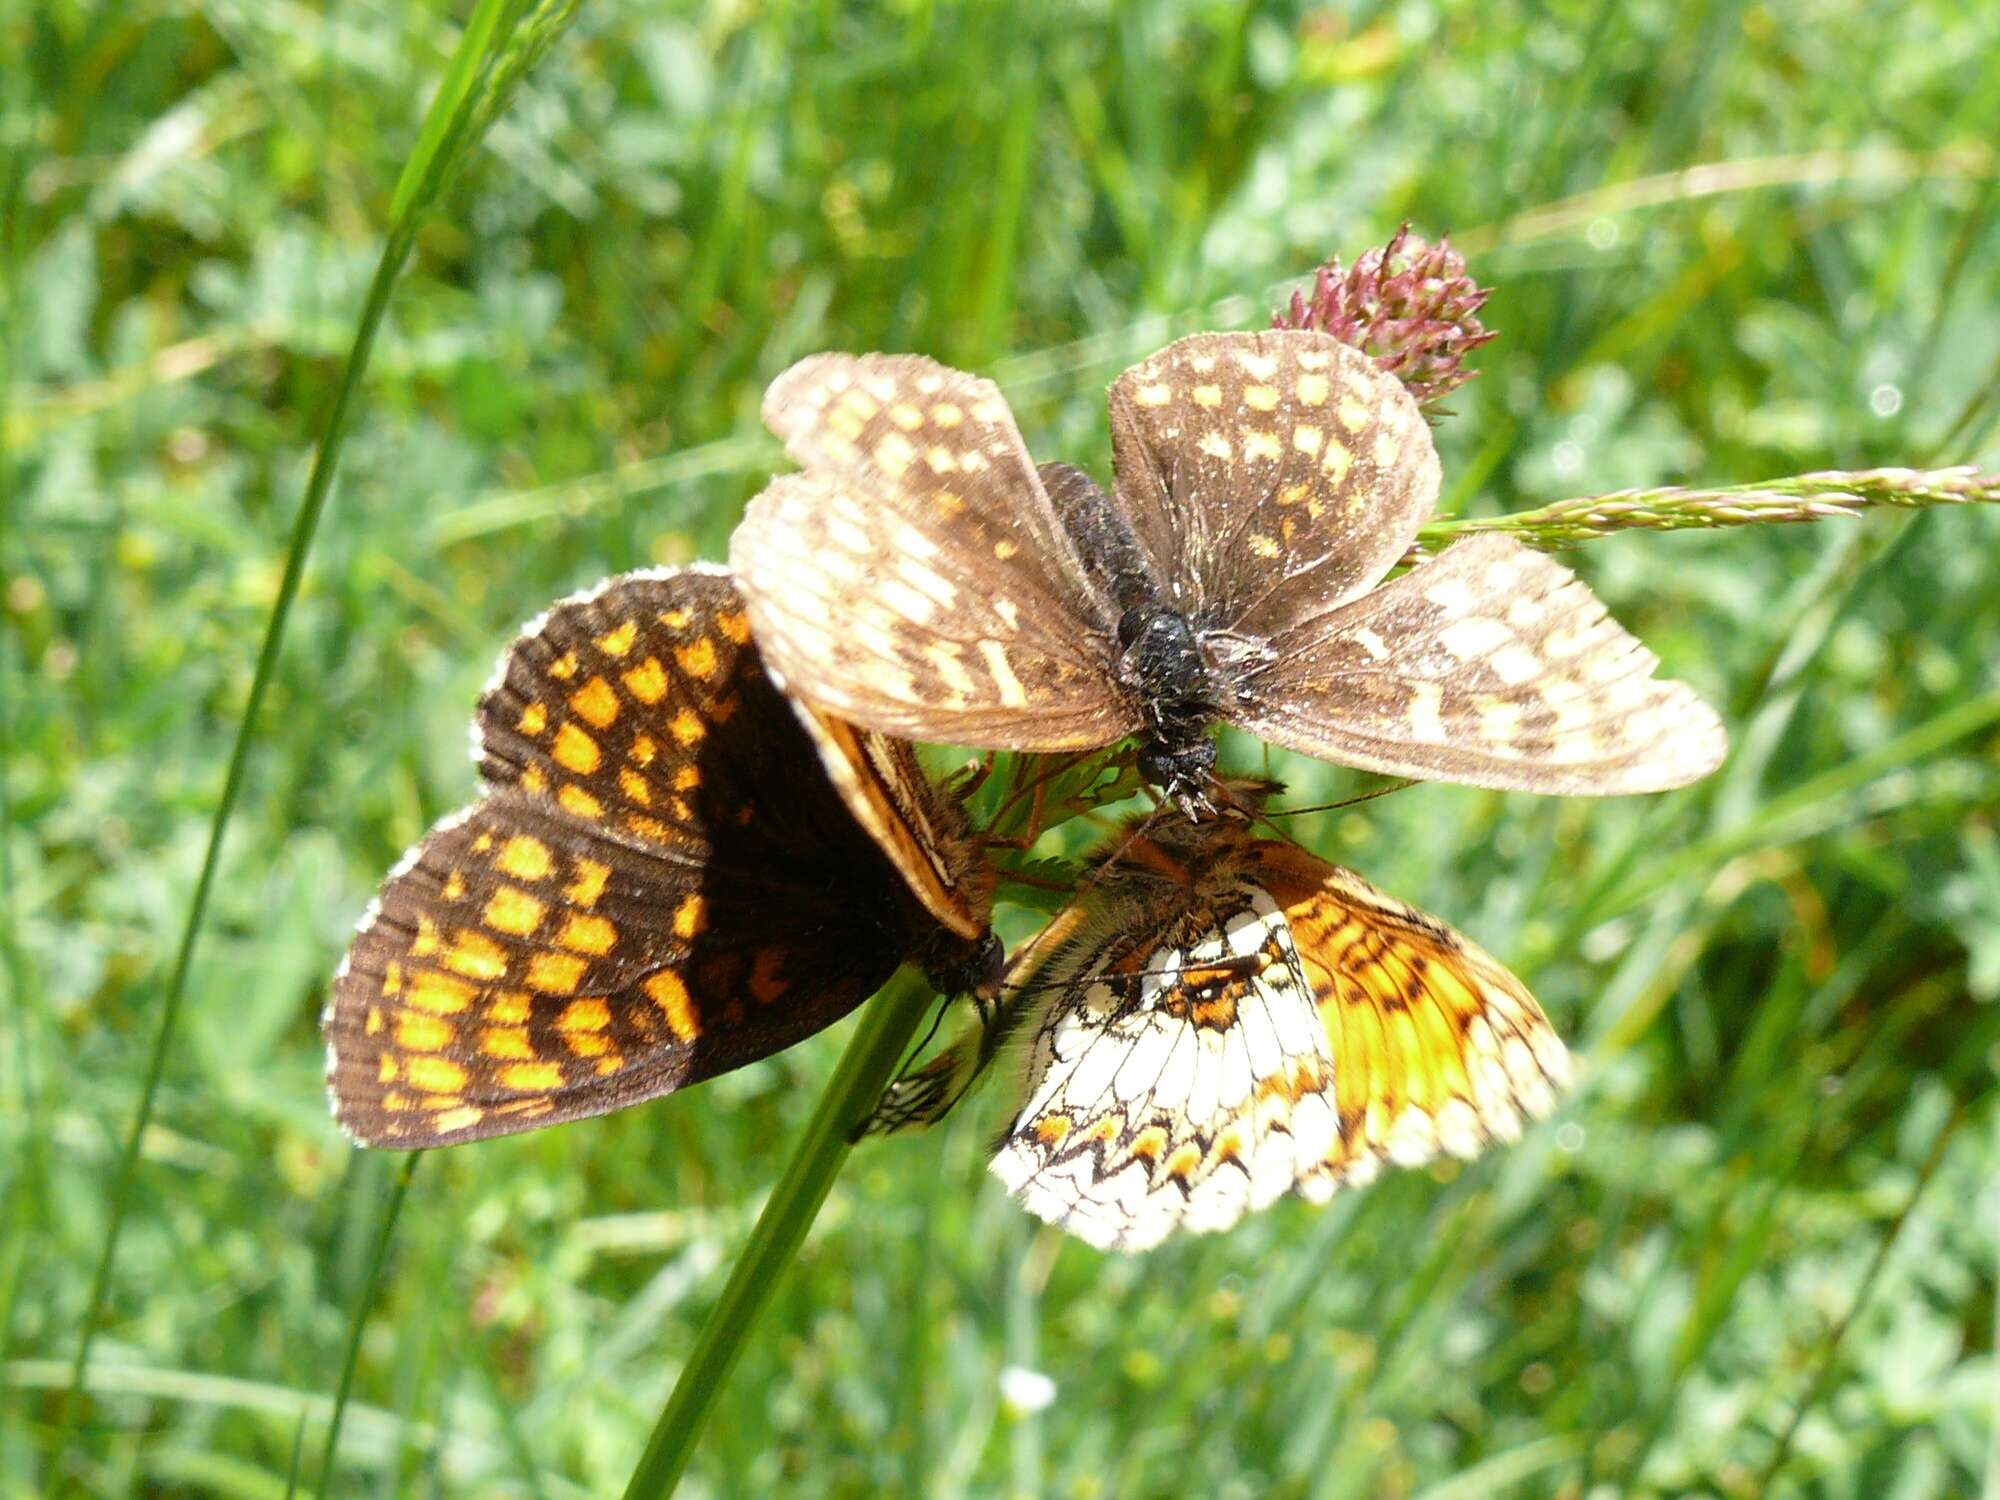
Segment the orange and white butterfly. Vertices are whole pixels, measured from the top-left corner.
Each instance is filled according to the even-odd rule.
[[[990,1169],[1029,1210],[1100,1248],[1138,1252],[1177,1231],[1217,1232],[1290,1192],[1315,1202],[1374,1178],[1385,1165],[1417,1166],[1441,1154],[1467,1159],[1552,1111],[1569,1074],[1568,1054],[1529,991],[1500,964],[1451,928],[1289,842],[1257,838],[1238,820],[1195,826],[1173,814],[1129,846],[1019,964],[994,1027],[967,1035],[929,1066],[892,1086],[873,1124],[889,1131],[939,1118],[988,1060],[1003,1052],[1014,1089],[1013,1115],[996,1143]]]

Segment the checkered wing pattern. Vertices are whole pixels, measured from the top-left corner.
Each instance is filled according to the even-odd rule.
[[[1146,892],[1152,881],[1113,881],[1093,919],[1021,982],[1022,1104],[998,1145],[990,1169],[1031,1212],[1100,1248],[1140,1252],[1180,1230],[1219,1232],[1294,1189],[1336,1149],[1335,1064],[1290,927],[1268,894],[1248,882],[1222,875],[1192,891],[1189,902],[1164,909]]]
[[[788,370],[766,395],[765,419],[805,470],[776,480],[748,508],[730,552],[761,648],[786,690],[841,718],[900,737],[1039,751],[1095,747],[1137,729],[1138,714],[1111,676],[1111,618],[1081,566],[996,386],[918,357],[819,355]]]
[[[1540,793],[1607,794],[1658,791],[1687,784],[1716,769],[1727,750],[1718,717],[1685,685],[1652,677],[1658,660],[1608,615],[1602,602],[1568,569],[1508,538],[1490,535],[1463,540],[1429,563],[1331,612],[1298,623],[1274,635],[1270,661],[1253,672],[1247,700],[1232,717],[1242,728],[1305,754],[1372,771]]]
[[[722,571],[630,575],[556,607],[511,648],[481,705],[476,736],[488,797],[432,830],[388,880],[339,970],[325,1017],[334,1112],[349,1131],[368,1144],[409,1147],[454,1143],[592,1115],[683,1087],[777,1051],[839,1019],[935,934],[900,875],[844,806],[790,705],[764,677],[735,588]]]
[[[1360,594],[1378,582],[1401,557],[1436,504],[1440,469],[1428,427],[1403,385],[1363,355],[1324,334],[1292,330],[1194,335],[1176,342],[1124,373],[1109,391],[1117,501],[1173,605],[1208,628],[1264,639]]]
[[[1315,995],[1332,1052],[1339,1131],[1323,1160],[1300,1178],[1299,1193],[1320,1200],[1341,1186],[1367,1183],[1386,1165],[1417,1166],[1441,1154],[1470,1159],[1494,1141],[1514,1141],[1526,1123],[1549,1114],[1570,1074],[1567,1052],[1529,991],[1502,965],[1446,924],[1387,895],[1353,872],[1325,862],[1289,843],[1262,842],[1252,852],[1258,879],[1284,913]]]

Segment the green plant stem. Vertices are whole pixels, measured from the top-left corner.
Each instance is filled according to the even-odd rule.
[[[1830,518],[1851,518],[1875,508],[1911,509],[1973,503],[2000,503],[2000,474],[1983,473],[1970,466],[1927,470],[1888,468],[1863,471],[1825,471],[1734,486],[1708,488],[1660,487],[1565,500],[1540,508],[1502,516],[1445,518],[1424,527],[1406,562],[1416,562],[1456,538],[1483,532],[1504,533],[1540,550],[1555,550],[1625,530],[1659,531],[1720,528],[1759,524],[1802,524]]]
[[[355,1374],[368,1312],[376,1297],[395,1228],[417,1166],[424,1152],[411,1152],[401,1163],[373,1248],[369,1268],[350,1319],[349,1335],[323,1449],[316,1494],[324,1498],[330,1491],[338,1441]]]
[[[627,1500],[669,1495],[682,1476],[712,1408],[785,1270],[789,1267],[851,1149],[850,1133],[875,1105],[928,1009],[932,992],[920,976],[906,969],[862,1009],[857,1027],[795,1151],[764,1208],[673,1389],[624,1493]]]
[[[350,415],[392,294],[425,211],[503,105],[511,87],[553,43],[574,8],[575,0],[544,0],[527,20],[526,41],[514,46],[513,34],[522,23],[523,0],[480,0],[423,127],[422,136],[398,187],[394,220],[381,252],[293,527],[282,576],[267,624],[161,1008],[140,1100],[115,1170],[109,1219],[93,1279],[68,1385],[58,1409],[57,1423],[66,1435],[104,1309],[144,1134],[151,1120],[169,1049],[177,1028],[195,943],[206,913],[228,825],[239,799],[263,703],[273,678],[290,614],[339,462]]]

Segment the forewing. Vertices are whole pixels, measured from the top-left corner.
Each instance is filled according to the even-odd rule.
[[[1150,1249],[1177,1229],[1218,1232],[1273,1201],[1320,1167],[1334,1143],[1332,1058],[1284,917],[1264,892],[1245,884],[1199,891],[1192,911],[1168,916],[1112,886],[1095,921],[1024,980],[1021,1105],[997,1147],[990,1169],[1031,1212],[1103,1249]]]
[[[1169,584],[1175,603],[1201,626],[1261,639],[1359,594],[1379,581],[1406,550],[1436,502],[1440,470],[1428,428],[1409,393],[1365,356],[1324,334],[1293,330],[1195,335],[1174,343],[1123,374],[1109,392],[1117,497],[1158,577]]]
[[[900,962],[896,944],[878,923],[852,920],[836,892],[783,891],[701,860],[692,861],[564,811],[547,798],[518,788],[500,792],[435,827],[384,885],[338,970],[322,1023],[329,1042],[328,1080],[335,1116],[365,1145],[412,1148],[458,1143],[595,1115],[667,1093],[766,1056],[832,1024],[878,987]]]
[[[824,471],[780,477],[752,502],[732,539],[732,557],[763,655],[788,691],[831,714],[901,738],[1033,751],[1095,748],[1138,728],[1138,710],[1111,676],[1112,636],[1085,609],[1081,585],[1056,584],[1061,572],[1030,552],[1031,543],[969,509],[951,510],[936,496],[905,489],[886,496]]]
[[[1339,1129],[1333,1146],[1300,1186],[1313,1199],[1374,1178],[1384,1164],[1415,1167],[1441,1154],[1470,1159],[1492,1142],[1517,1139],[1524,1124],[1550,1113],[1569,1077],[1568,1054],[1529,991],[1503,966],[1446,924],[1385,894],[1358,876],[1287,844],[1271,842],[1258,845],[1263,877],[1289,922],[1331,1044]]]
[[[1608,794],[1657,791],[1685,785],[1716,769],[1727,750],[1718,717],[1686,685],[1652,678],[1658,660],[1608,615],[1602,602],[1567,568],[1509,538],[1488,534],[1460,542],[1429,563],[1347,605],[1301,622],[1272,638],[1272,660],[1252,673],[1247,700],[1231,716],[1241,728],[1303,753],[1367,770],[1512,790],[1565,794]]]

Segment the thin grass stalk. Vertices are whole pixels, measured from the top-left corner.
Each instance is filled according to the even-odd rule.
[[[272,606],[164,998],[138,1106],[115,1169],[109,1220],[93,1277],[71,1373],[56,1416],[63,1444],[104,1311],[144,1134],[151,1120],[168,1052],[177,1030],[195,943],[205,917],[226,831],[241,794],[252,744],[311,546],[330,493],[355,400],[395,285],[425,213],[504,105],[511,89],[556,40],[578,0],[479,0],[397,188],[394,212],[292,530],[280,584]]]
[[[344,1414],[350,1398],[368,1313],[375,1300],[395,1228],[423,1151],[415,1151],[403,1158],[372,1251],[368,1272],[355,1300],[338,1384],[323,1446],[316,1495],[323,1497],[329,1493]]]
[[[800,1142],[766,1204],[665,1405],[624,1492],[625,1500],[651,1500],[671,1494],[683,1475],[716,1400],[784,1274],[792,1262],[849,1153],[853,1129],[873,1109],[928,1010],[932,992],[920,976],[907,968],[867,1005]]]
[[[1861,471],[1823,471],[1741,485],[1706,488],[1667,486],[1570,499],[1532,510],[1502,516],[1450,518],[1426,525],[1404,562],[1416,562],[1457,538],[1487,532],[1507,534],[1538,550],[1554,550],[1628,530],[1665,531],[1723,528],[1759,524],[1800,524],[1835,518],[1854,518],[1873,508],[1916,509],[1947,505],[2000,502],[2000,474],[1984,473],[1970,465],[1928,470],[1889,468]]]

